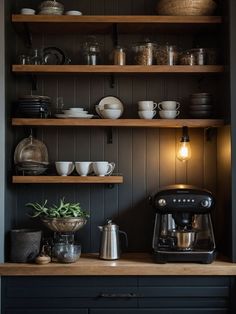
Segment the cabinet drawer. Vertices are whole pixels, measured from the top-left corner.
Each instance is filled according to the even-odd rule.
[[[190,309],[186,308],[176,309],[171,308],[173,309],[94,309],[90,311],[90,314],[229,314],[230,312],[226,309],[218,309],[214,308],[210,309]]]
[[[87,309],[37,309],[33,308],[31,309],[20,309],[22,310],[11,309],[7,310],[3,313],[1,314],[87,314],[89,313]]]
[[[73,308],[113,307],[117,308],[122,307],[137,307],[137,297],[138,293],[137,282],[137,278],[130,278],[120,277],[116,278],[108,277],[103,278],[101,277],[45,277],[37,278],[23,277],[9,277],[2,280],[5,284],[5,306],[8,307],[23,308],[27,303],[27,307],[48,308],[62,307]]]

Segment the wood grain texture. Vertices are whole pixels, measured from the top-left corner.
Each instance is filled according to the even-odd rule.
[[[222,18],[219,16],[168,16],[132,15],[134,16],[128,15],[94,15],[74,16],[70,16],[64,15],[60,16],[52,15],[22,15],[12,14],[12,23],[30,23],[38,22],[43,23],[47,22],[54,23],[100,23],[162,23],[171,24],[175,23],[188,24],[198,23],[203,24],[218,24],[222,23]]]
[[[43,184],[41,183],[54,184],[67,183],[72,184],[70,183],[77,184],[90,184],[94,183],[99,184],[110,184],[114,183],[114,184],[123,182],[123,177],[121,176],[106,176],[102,177],[94,176],[88,176],[84,177],[78,176],[13,176],[12,179],[12,183],[31,184]]]
[[[220,275],[225,276],[236,276],[236,265],[223,260],[219,260],[207,265],[194,263],[179,263],[155,264],[151,255],[143,253],[130,253],[128,254],[123,254],[121,259],[110,261],[99,260],[98,254],[90,254],[82,255],[78,262],[69,264],[51,263],[45,265],[10,263],[0,264],[0,275],[3,276],[73,276],[90,276],[94,275],[99,276],[106,276],[110,275],[115,276],[138,275],[157,276],[171,276],[175,275],[188,276],[216,276]]]
[[[104,64],[104,65],[49,65],[12,65],[12,71],[16,73],[71,73],[220,73],[224,72],[224,67],[220,65],[206,65],[202,66],[198,65],[193,66],[175,65],[177,66],[157,65],[148,66],[134,65],[127,65],[123,66],[115,65],[108,65]]]
[[[77,126],[100,127],[129,127],[162,128],[180,128],[186,126],[193,128],[216,127],[220,127],[224,125],[224,121],[220,119],[154,119],[150,120],[140,119],[81,119],[37,119],[29,118],[31,119],[23,118],[12,118],[12,126],[71,126]]]

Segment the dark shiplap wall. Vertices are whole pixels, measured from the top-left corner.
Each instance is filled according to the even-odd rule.
[[[115,185],[113,189],[100,185],[21,185],[10,188],[15,204],[8,209],[7,219],[9,228],[31,226],[41,226],[27,218],[25,203],[32,201],[39,201],[46,198],[53,202],[64,195],[68,200],[77,200],[81,203],[82,207],[90,212],[91,216],[85,228],[78,232],[78,236],[82,244],[84,251],[94,252],[98,251],[99,243],[99,232],[97,226],[104,223],[105,218],[113,218],[119,225],[121,229],[127,232],[129,240],[128,251],[146,251],[151,249],[151,243],[154,213],[148,201],[148,196],[153,194],[159,189],[169,184],[180,183],[187,183],[210,189],[213,193],[216,192],[216,152],[217,148],[215,135],[207,142],[205,135],[205,130],[191,129],[190,134],[192,149],[192,159],[187,163],[181,163],[175,157],[176,145],[181,135],[181,130],[169,129],[146,129],[118,128],[113,130],[113,144],[107,144],[106,129],[100,128],[38,128],[35,132],[37,138],[43,140],[48,148],[51,163],[57,160],[107,160],[116,162],[116,172],[124,174],[124,185]],[[52,97],[55,107],[57,97],[62,96],[66,106],[82,106],[94,113],[94,105],[103,97],[109,95],[117,96],[123,101],[125,108],[124,117],[130,117],[137,118],[137,101],[143,99],[152,99],[158,102],[164,99],[175,99],[181,101],[181,117],[187,117],[188,97],[192,92],[203,91],[213,92],[215,100],[215,116],[220,117],[221,109],[219,105],[223,96],[219,88],[222,80],[217,76],[210,76],[204,77],[179,75],[115,75],[115,88],[110,87],[110,77],[106,75],[64,75],[39,76],[38,89],[34,94],[43,94]],[[87,14],[154,14],[155,1],[136,0],[136,1],[111,0],[97,1],[65,1],[66,9],[78,9]],[[75,64],[80,59],[80,44],[85,40],[85,36],[80,35],[48,35],[44,34],[33,37],[33,43],[34,47],[47,46],[56,46],[65,50]],[[31,89],[29,78],[22,76],[18,76],[13,85],[7,87],[15,97],[30,93]],[[179,43],[185,47],[191,46],[193,40],[192,36],[157,35],[151,35],[151,39]],[[13,157],[14,148],[19,141],[30,133],[21,129],[13,129],[9,126],[9,134],[14,134],[14,139],[7,152],[10,162]],[[107,57],[112,48],[111,36],[107,34],[97,36],[104,49],[104,62],[108,62]],[[10,62],[14,63],[17,54],[24,50],[22,41],[16,36],[16,46],[13,42],[7,47],[16,53]],[[142,35],[123,35],[119,37],[122,44],[126,44],[146,38]],[[22,1],[16,2],[14,10],[18,12],[19,8],[28,6],[36,8],[39,1]],[[207,34],[201,37],[203,43],[208,40],[216,45],[216,40]],[[8,173],[12,172],[11,165]]]

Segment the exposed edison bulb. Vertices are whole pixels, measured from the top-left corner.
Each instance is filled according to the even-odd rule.
[[[191,149],[190,142],[188,141],[181,141],[178,146],[177,154],[177,158],[181,161],[186,161],[190,159],[191,157]]]

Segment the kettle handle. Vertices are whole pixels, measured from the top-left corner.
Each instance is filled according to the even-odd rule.
[[[119,230],[119,233],[123,235],[124,235],[125,239],[125,245],[127,249],[128,246],[128,237],[126,232],[122,231]]]

